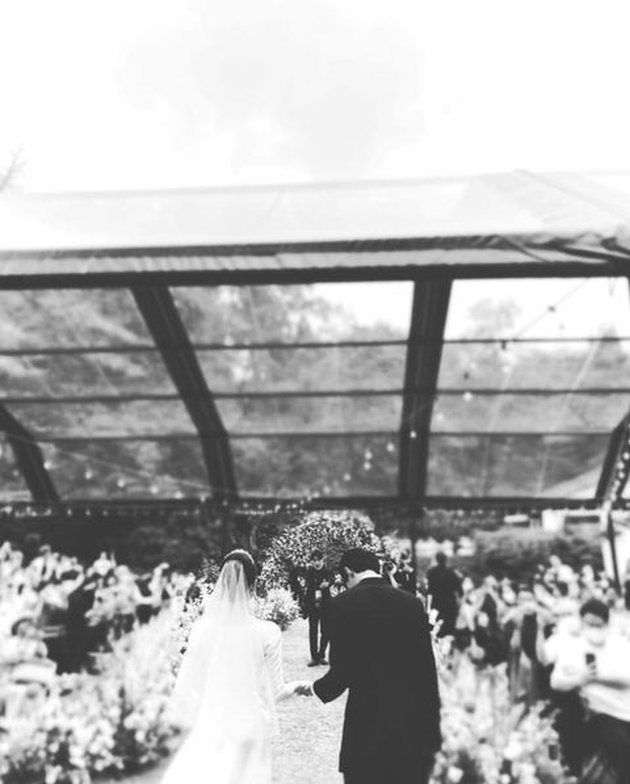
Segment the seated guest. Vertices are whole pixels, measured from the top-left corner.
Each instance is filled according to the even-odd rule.
[[[596,599],[590,599],[580,608],[581,628],[579,637],[574,638],[571,645],[565,645],[558,651],[556,662],[551,675],[551,688],[561,691],[579,690],[588,710],[586,733],[583,738],[590,742],[586,763],[591,764],[594,757],[601,758],[604,765],[609,764],[615,772],[618,782],[630,782],[630,642],[611,630],[609,609],[605,603]]]
[[[2,674],[5,714],[8,719],[35,713],[41,709],[46,698],[48,688],[55,674],[55,663],[48,659],[46,646],[42,641],[32,617],[22,617],[15,621],[11,630],[12,634],[3,644],[0,656],[0,667]]]

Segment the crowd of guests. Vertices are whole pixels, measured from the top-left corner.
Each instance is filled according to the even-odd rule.
[[[460,657],[467,656],[478,668],[490,671],[503,666],[507,670],[511,701],[525,712],[534,704],[544,701],[554,718],[564,760],[572,773],[582,781],[630,782],[630,618],[627,599],[619,596],[610,580],[587,563],[578,572],[553,555],[548,564],[540,566],[533,580],[517,583],[488,574],[479,585],[449,566],[446,557],[439,553],[436,565],[429,569],[422,587],[428,606],[438,613],[441,635],[451,643],[453,668]]]
[[[165,562],[148,573],[136,575],[126,565],[118,564],[111,554],[103,552],[92,563],[82,564],[77,558],[55,552],[47,545],[42,545],[30,556],[8,541],[0,545],[0,714],[10,712],[19,713],[33,708],[32,701],[44,699],[47,687],[56,674],[75,672],[93,667],[98,654],[109,650],[112,641],[129,632],[137,625],[146,623],[168,605],[174,595],[187,587],[191,578],[173,572]]]

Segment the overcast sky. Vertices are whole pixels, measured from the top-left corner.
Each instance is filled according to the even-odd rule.
[[[19,185],[26,190],[86,190],[196,186],[241,183],[404,177],[528,168],[541,170],[630,169],[628,0],[434,0],[151,0],[0,0],[0,160],[20,148],[24,165]]]

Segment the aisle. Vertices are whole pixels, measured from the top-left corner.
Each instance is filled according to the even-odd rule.
[[[280,733],[274,748],[275,775],[274,784],[336,784],[342,780],[337,771],[339,745],[346,696],[325,706],[316,698],[296,698],[279,705]],[[326,668],[311,669],[306,666],[308,659],[308,622],[299,620],[284,634],[285,680],[302,679],[312,680],[325,672]]]
[[[345,697],[325,707],[317,698],[294,698],[279,705],[280,734],[274,745],[274,765],[275,769],[274,784],[340,784],[341,778],[337,771],[339,742],[345,701]],[[308,630],[306,621],[298,620],[283,635],[284,646],[285,680],[304,679],[311,680],[326,671],[326,668],[309,669],[306,665],[308,658]],[[124,779],[121,784],[159,784],[166,762],[142,774]],[[108,780],[102,784],[115,784]]]

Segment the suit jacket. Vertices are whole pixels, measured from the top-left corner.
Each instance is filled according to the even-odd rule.
[[[327,607],[330,601],[330,587],[333,578],[329,571],[325,569],[315,569],[309,566],[305,573],[305,587],[304,608],[308,614],[316,611],[320,611]],[[321,594],[319,601],[316,598],[318,590]],[[322,588],[322,583],[328,583],[327,588]]]
[[[365,768],[373,761],[381,766],[385,759],[407,767],[412,772],[441,746],[439,694],[436,670],[427,617],[419,600],[407,593],[393,587],[382,578],[367,578],[350,590],[331,600],[328,611],[330,641],[330,671],[314,684],[314,691],[323,702],[332,701],[349,689],[340,757],[340,770],[344,772]]]

